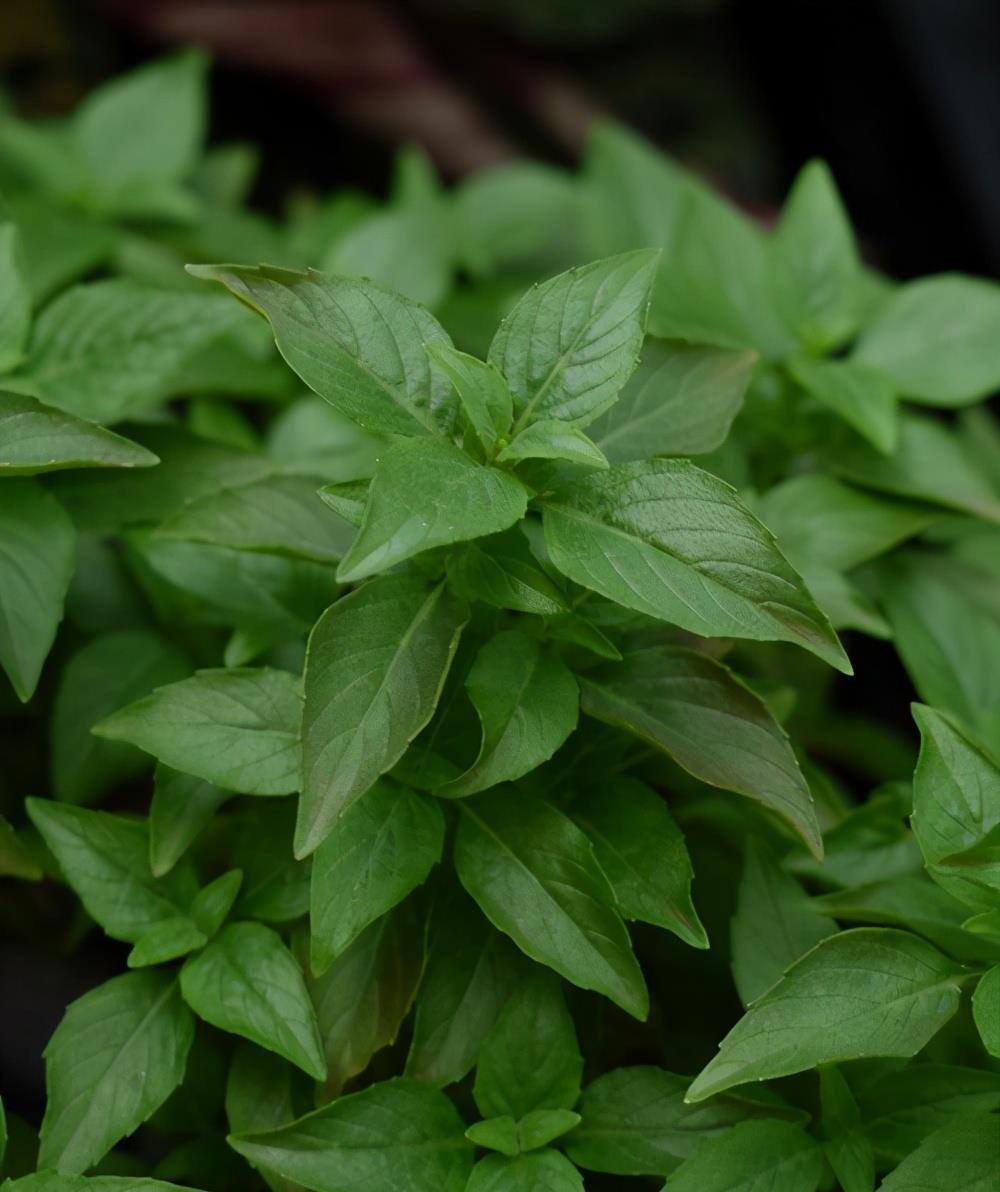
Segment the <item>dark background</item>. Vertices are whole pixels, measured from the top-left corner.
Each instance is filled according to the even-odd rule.
[[[496,0],[0,0],[0,83],[19,113],[40,116],[66,113],[96,83],[174,46],[201,43],[213,53],[211,140],[247,140],[261,145],[263,168],[253,199],[276,213],[289,192],[303,187],[322,191],[352,185],[384,194],[396,146],[421,143],[449,180],[523,153],[571,166],[595,115],[616,115],[709,177],[765,220],[776,209],[800,165],[814,155],[830,162],[870,262],[901,278],[952,269],[1000,275],[1000,0]],[[0,1068],[17,1108],[34,1115],[43,1105],[41,1050],[67,1001],[122,964],[113,944],[92,942],[72,966],[39,955],[27,980],[17,954],[0,955],[0,1018],[19,1027],[0,1038]],[[903,707],[909,686],[889,646],[869,641],[852,653],[860,671],[851,695],[862,702],[895,685]]]

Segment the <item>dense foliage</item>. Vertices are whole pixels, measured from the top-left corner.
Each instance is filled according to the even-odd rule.
[[[1000,1144],[1000,634],[1000,431],[980,401],[1000,387],[1000,288],[956,274],[896,286],[863,265],[829,172],[808,164],[769,233],[624,129],[596,127],[578,174],[517,162],[444,190],[420,154],[402,154],[391,199],[296,197],[280,222],[243,205],[256,163],[246,146],[203,149],[205,61],[188,53],[100,88],[64,123],[0,125],[0,660],[9,680],[0,853],[8,933],[38,949],[87,951],[95,931],[122,943],[119,972],[69,1005],[45,1052],[48,1098],[35,1155],[33,1124],[9,1114],[11,1192],[105,1192],[162,1188],[486,1192],[665,1186],[672,1192],[992,1188]],[[911,728],[893,646],[917,693]]]

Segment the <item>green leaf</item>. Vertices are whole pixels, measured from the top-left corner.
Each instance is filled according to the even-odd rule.
[[[307,385],[353,421],[370,430],[390,434],[417,435],[449,433],[455,420],[456,404],[448,379],[433,369],[424,345],[431,343],[451,344],[447,335],[430,313],[411,301],[367,281],[328,276],[311,270],[303,273],[269,267],[219,266],[188,266],[194,277],[217,281],[270,321],[280,354]]]
[[[866,329],[855,350],[854,358],[889,375],[907,398],[932,405],[961,406],[986,396],[1000,387],[1000,349],[995,332],[1000,315],[1000,288],[994,283],[957,274],[946,274],[914,281],[897,288]]]
[[[559,419],[583,428],[612,404],[634,368],[643,336],[651,286],[659,258],[656,252],[641,250],[574,268],[532,288],[504,319],[491,345],[488,358],[505,376],[514,398],[515,434],[537,419]]]
[[[248,484],[274,471],[274,464],[265,457],[207,441],[176,427],[135,425],[128,428],[132,437],[158,456],[161,462],[155,469],[83,471],[53,476],[51,484],[81,529],[111,531],[128,524],[162,521],[181,509],[185,504],[228,487]]]
[[[990,1112],[1000,1108],[1000,1074],[984,1070],[928,1063],[915,1063],[898,1070],[893,1069],[862,1086],[857,1094],[867,1132],[879,1155],[897,1163],[914,1151],[927,1136],[948,1123],[973,1114]]]
[[[93,282],[66,290],[44,310],[34,325],[29,347],[29,362],[19,377],[31,383],[36,396],[71,415],[99,423],[113,423],[148,408],[176,392],[175,377],[189,356],[238,322],[241,313],[213,295],[157,288],[118,278]]]
[[[520,529],[516,527],[481,543],[470,543],[463,551],[454,553],[448,560],[449,581],[456,592],[466,599],[483,601],[493,606],[545,616],[558,615],[569,611],[563,595],[550,578],[537,564]]]
[[[155,455],[140,445],[91,423],[44,405],[31,396],[0,392],[0,476],[35,474],[71,468],[120,468],[151,467],[159,462]]]
[[[3,1192],[192,1192],[191,1187],[185,1188],[175,1184],[152,1179],[112,1176],[97,1176],[89,1177],[44,1172],[33,1175],[29,1175],[3,1185]]]
[[[988,910],[996,904],[998,884],[985,867],[951,865],[950,858],[969,849],[995,831],[1000,823],[1000,765],[950,720],[933,709],[915,703],[913,714],[921,733],[921,748],[914,779],[912,827],[931,877],[952,894],[977,909]]]
[[[863,443],[837,450],[830,458],[833,470],[865,488],[930,502],[995,522],[1000,522],[1000,492],[980,469],[970,448],[945,425],[925,416],[907,413],[900,418],[899,441],[889,457]]]
[[[178,182],[191,172],[201,150],[206,125],[205,84],[208,62],[204,54],[196,50],[155,62],[110,81],[90,94],[73,115],[70,134],[93,176],[101,205],[121,215],[144,215],[148,211],[144,199],[158,192],[160,186]]]
[[[651,246],[666,249],[668,261],[675,242],[676,226],[689,188],[697,183],[696,178],[628,127],[604,119],[590,124],[583,163],[584,198],[587,204],[589,246],[594,253],[604,254]]]
[[[154,876],[162,876],[172,869],[205,827],[210,823],[216,811],[229,797],[229,793],[203,780],[158,763],[155,770],[154,787],[149,814],[150,844],[150,864]]]
[[[218,1028],[241,1036],[285,1058],[319,1081],[327,1072],[316,1020],[300,969],[276,932],[258,923],[229,924],[199,954],[187,960],[180,973],[181,990],[185,1001],[203,1019]]]
[[[14,877],[30,881],[38,881],[45,875],[35,855],[36,850],[23,838],[23,833],[18,833],[5,817],[0,816],[0,876]],[[2,1101],[0,1101],[0,1112],[2,1112]]]
[[[525,427],[497,456],[499,462],[518,462],[530,459],[545,459],[566,461],[591,468],[605,469],[609,467],[608,461],[601,450],[578,428],[557,419],[541,419]]]
[[[783,1121],[757,1121],[737,1124],[724,1134],[705,1140],[693,1155],[686,1159],[669,1178],[665,1186],[666,1192],[750,1192],[763,1187],[781,1188],[781,1192],[815,1192],[824,1176],[823,1154],[817,1143],[798,1126]]]
[[[296,837],[296,855],[306,856],[320,844],[342,812],[400,759],[409,743],[432,717],[467,614],[442,585],[429,589],[413,576],[390,576],[373,581],[333,604],[312,629],[306,661],[303,731],[304,777]]]
[[[604,780],[572,801],[571,815],[592,841],[597,861],[611,884],[619,911],[625,919],[642,921],[671,930],[692,947],[708,948],[708,939],[691,900],[692,866],[683,837],[662,797],[646,785],[624,774]]]
[[[111,937],[135,944],[152,925],[185,915],[195,888],[191,870],[180,868],[164,878],[153,878],[148,861],[148,826],[146,822],[104,812],[80,809],[32,797],[25,802],[29,815],[58,862],[65,877],[80,898],[89,914]]]
[[[793,965],[780,981],[753,1005],[721,1042],[719,1053],[697,1077],[686,1095],[690,1102],[700,1101],[736,1085],[807,1070],[820,1064],[874,1056],[911,1056],[921,1049],[957,1010],[962,970],[925,941],[903,932],[888,929],[860,928],[829,936]]]
[[[486,363],[443,343],[428,344],[427,351],[433,364],[442,371],[454,387],[466,418],[487,457],[492,459],[500,441],[507,435],[513,418],[513,398],[505,380],[495,365]]]
[[[292,1120],[295,1116],[293,1088],[294,1069],[278,1056],[248,1043],[240,1043],[235,1050],[229,1068],[225,1093],[225,1108],[230,1130],[234,1133],[252,1134],[274,1128]]]
[[[473,1066],[480,1046],[517,983],[520,970],[519,956],[504,936],[491,929],[471,902],[459,891],[436,903],[430,926],[430,944],[427,963],[417,996],[412,1038],[406,1065],[406,1075],[441,1086],[460,1080]]]
[[[480,649],[466,679],[466,687],[482,724],[482,742],[477,759],[465,773],[435,792],[448,797],[466,796],[518,778],[534,769],[550,758],[576,727],[579,699],[576,680],[568,668],[536,639],[513,629],[498,634]]]
[[[422,551],[500,532],[517,523],[525,514],[528,493],[515,477],[498,469],[481,466],[453,444],[436,440],[413,440],[396,443],[380,456],[360,530],[336,572],[340,582],[355,582],[386,570]]]
[[[465,1137],[476,1146],[496,1151],[508,1156],[517,1156],[520,1152],[517,1123],[512,1116],[504,1115],[475,1123],[465,1131]]]
[[[613,907],[613,893],[594,856],[590,842],[570,820],[548,803],[510,788],[460,802],[462,814],[453,856],[460,880],[493,924],[510,936],[529,957],[552,968],[574,984],[602,993],[635,1017],[643,1019],[648,1011],[648,995],[624,926]]]
[[[648,338],[643,346],[639,364],[625,386],[618,401],[591,426],[590,435],[613,465],[660,455],[687,456],[712,452],[725,441],[751,380],[756,357],[752,351],[729,351]]]
[[[961,1117],[932,1134],[887,1177],[880,1186],[880,1192],[954,1192],[958,1188],[964,1192],[992,1192],[996,1182],[997,1140],[1000,1119],[996,1115]]]
[[[520,1150],[526,1152],[540,1148],[571,1130],[578,1125],[581,1119],[578,1113],[565,1109],[540,1109],[526,1114],[517,1125]]]
[[[21,702],[31,698],[63,614],[63,604],[75,564],[76,534],[67,513],[56,499],[30,479],[3,480],[3,501],[0,505],[0,662]],[[45,543],[45,551],[37,549],[40,541]]]
[[[317,493],[318,481],[302,476],[274,476],[248,485],[226,489],[192,502],[158,528],[157,537],[200,542],[241,550],[289,556],[321,563],[338,563],[347,552],[354,537],[351,525],[326,509]]]
[[[424,960],[424,921],[419,902],[412,899],[396,907],[366,928],[332,963],[325,973],[309,982],[327,1062],[326,1094],[337,1095],[350,1078],[364,1071],[376,1053],[394,1042],[411,1005],[420,981]]]
[[[704,188],[688,186],[677,221],[673,247],[668,264],[661,268],[650,313],[649,328],[653,335],[732,349],[755,349],[768,358],[784,358],[795,348],[795,340],[776,308],[771,292],[766,243],[762,230],[734,206]]]
[[[771,238],[768,249],[771,289],[777,309],[791,328],[809,347],[822,352],[839,345],[856,330],[861,306],[860,264],[850,222],[829,170],[823,162],[814,159],[803,168],[796,179]]]
[[[300,788],[300,741],[301,696],[299,679],[285,671],[261,667],[198,671],[195,676],[157,689],[150,695],[102,720],[93,731],[108,739],[129,741],[169,766],[241,794],[278,795],[294,792]]]
[[[160,964],[179,958],[199,949],[207,943],[207,938],[192,919],[184,916],[168,919],[163,919],[152,925],[139,936],[127,959],[128,967],[134,969]]]
[[[463,1192],[472,1164],[473,1147],[464,1140],[464,1125],[451,1102],[439,1091],[407,1078],[396,1078],[339,1099],[296,1122],[269,1132],[231,1138],[231,1145],[253,1163],[317,1192],[368,1192],[375,1188],[406,1188],[408,1192]]]
[[[996,581],[991,574],[952,557],[901,551],[879,566],[875,576],[877,591],[892,628],[896,649],[922,700],[953,714],[987,740],[1000,740],[1000,605],[995,599]]]
[[[985,973],[979,982],[972,998],[973,1016],[985,1049],[992,1056],[1000,1058],[1000,965],[996,965]]]
[[[684,648],[665,646],[643,649],[627,656],[622,663],[605,665],[584,675],[582,687],[582,708],[588,715],[626,729],[661,749],[701,781],[748,796],[774,811],[794,828],[816,856],[822,856],[822,842],[811,795],[787,736],[763,702],[729,670],[706,655]]]
[[[727,636],[798,643],[847,674],[851,668],[836,637],[805,586],[780,553],[769,531],[740,503],[730,486],[684,460],[653,460],[621,466],[583,478],[544,503],[545,539],[553,564],[569,578],[626,607],[669,622],[703,636]]]
[[[882,453],[891,453],[896,446],[899,434],[897,390],[889,377],[875,369],[851,360],[818,360],[806,357],[795,357],[787,364],[791,375],[812,396],[829,408]]]
[[[780,1112],[780,1105],[728,1095],[713,1098],[707,1105],[689,1106],[683,1099],[690,1080],[651,1066],[617,1068],[598,1077],[585,1088],[579,1107],[582,1123],[566,1138],[566,1152],[575,1163],[589,1170],[621,1175],[668,1175],[706,1139],[727,1135],[735,1124],[752,1117],[763,1117]]]
[[[238,831],[230,863],[242,870],[243,878],[237,909],[238,917],[260,919],[267,922],[288,923],[308,914],[311,862],[295,861],[292,848],[296,808],[291,800],[276,800],[258,804],[241,812]]]
[[[200,890],[192,901],[190,909],[191,917],[202,931],[208,936],[212,936],[219,930],[232,908],[239,894],[243,877],[242,870],[232,869],[221,875]]]
[[[859,1109],[848,1084],[838,1069],[831,1066],[820,1069],[821,1118],[825,1139],[824,1152],[844,1192],[873,1192],[875,1184],[875,1165],[872,1144],[863,1132]]]
[[[181,651],[158,634],[144,629],[124,630],[96,636],[71,655],[62,672],[55,697],[51,729],[51,771],[55,796],[63,802],[90,804],[109,789],[141,773],[149,767],[149,759],[129,744],[99,739],[90,732],[94,725],[105,717],[151,692],[155,688],[183,679],[190,671],[190,664]]]
[[[580,1094],[583,1061],[577,1042],[574,1025],[565,1004],[558,978],[549,970],[534,968],[505,1005],[494,1025],[483,1041],[478,1054],[474,1095],[477,1107],[484,1118],[509,1116],[517,1120],[534,1111],[542,1109],[572,1109]]]
[[[796,566],[818,564],[846,572],[890,550],[901,542],[919,533],[940,516],[929,506],[893,499],[852,487],[826,474],[816,473],[791,477],[768,491],[760,501],[761,515],[780,543],[782,550]]]
[[[48,1102],[41,1130],[40,1166],[70,1173],[86,1171],[158,1109],[183,1079],[188,1054],[194,1037],[194,1020],[179,996],[176,980],[169,974],[138,972],[116,977],[71,1003],[45,1050]]]
[[[345,521],[357,528],[361,526],[371,484],[367,479],[323,486],[317,494],[324,503]]]
[[[553,1150],[544,1150],[536,1153],[512,1157],[496,1154],[487,1156],[477,1163],[466,1186],[466,1192],[583,1192],[584,1185],[578,1172],[564,1156]]]
[[[835,933],[834,924],[813,909],[807,896],[797,881],[783,870],[767,849],[752,838],[748,843],[735,913],[731,921],[731,961],[735,983],[744,1007],[751,1004],[770,989],[790,966],[821,940]]]
[[[17,226],[23,264],[23,277],[29,288],[33,304],[37,305],[59,290],[105,263],[117,243],[119,231],[109,224],[88,215],[45,200],[38,194],[4,194],[4,208]]]
[[[445,823],[440,807],[426,797],[384,780],[378,781],[343,813],[314,855],[310,901],[310,963],[313,974],[320,975],[366,927],[387,912],[423,882],[442,854]]]
[[[0,309],[0,374],[12,371],[22,362],[31,320],[31,296],[26,279],[17,226],[11,223],[0,224]]]

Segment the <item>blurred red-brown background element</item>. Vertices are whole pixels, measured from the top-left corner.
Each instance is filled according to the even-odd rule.
[[[744,203],[765,212],[779,200],[799,164],[813,154],[829,160],[871,254],[890,271],[905,276],[949,267],[996,274],[1000,265],[1000,5],[991,0],[660,0],[265,0],[7,0],[0,8],[0,69],[15,106],[27,114],[64,111],[93,83],[169,47],[197,42],[214,54],[213,136],[261,142],[265,166],[256,199],[268,207],[292,187],[354,184],[384,190],[392,147],[406,142],[422,145],[448,179],[520,154],[572,162],[595,114],[617,115],[719,182]]]

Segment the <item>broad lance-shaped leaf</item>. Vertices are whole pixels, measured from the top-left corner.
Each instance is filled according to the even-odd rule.
[[[457,405],[450,381],[432,366],[424,345],[437,342],[449,348],[452,342],[433,316],[421,306],[370,281],[261,266],[188,266],[194,277],[217,281],[270,321],[280,354],[307,385],[345,415],[367,429],[388,434],[417,435],[449,433],[454,424]]]
[[[739,1123],[726,1132],[704,1140],[695,1152],[672,1173],[666,1185],[669,1192],[754,1192],[762,1188],[779,1189],[783,1192],[816,1192],[824,1170],[823,1154],[817,1142],[799,1126],[788,1122],[775,1120]]]
[[[109,936],[134,944],[155,923],[185,915],[197,887],[192,870],[183,866],[164,878],[154,878],[149,865],[149,831],[146,822],[100,811],[87,810],[32,797],[25,802],[29,815],[58,862],[67,881],[79,896],[87,911]]]
[[[954,273],[916,280],[898,288],[879,311],[873,323],[864,330],[852,357],[891,376],[906,397],[932,405],[961,406],[992,393],[1000,384],[1000,345],[995,332],[1000,319],[1000,288],[993,282]]]
[[[824,1152],[844,1192],[872,1192],[875,1184],[875,1158],[872,1143],[865,1133],[859,1108],[849,1085],[840,1070],[832,1064],[819,1069],[821,1116],[822,1130],[825,1137]]]
[[[916,703],[912,711],[921,733],[921,749],[914,777],[914,796],[911,823],[930,875],[948,892],[984,912],[995,906],[1000,888],[1000,874],[996,865],[990,866],[984,856],[982,864],[962,864],[962,855],[996,834],[1000,823],[1000,765],[945,716],[931,708]]]
[[[32,396],[0,392],[0,476],[35,474],[70,468],[121,468],[150,467],[159,462],[157,456],[142,446],[92,423],[44,405]]]
[[[229,793],[199,778],[173,770],[161,763],[157,765],[154,778],[154,788],[149,810],[150,864],[154,875],[161,876],[171,870],[204,828],[208,825],[219,806],[229,798]]]
[[[441,1086],[460,1080],[474,1065],[481,1041],[489,1031],[510,994],[516,989],[525,961],[507,939],[485,922],[477,907],[458,889],[435,902],[429,930],[429,953],[417,996],[411,1044],[406,1064],[406,1075]]]
[[[562,460],[588,467],[603,469],[610,467],[608,461],[600,449],[582,430],[559,419],[541,419],[530,424],[518,433],[498,454],[497,461],[511,463],[533,459]]]
[[[770,532],[741,504],[731,486],[686,461],[658,459],[624,465],[581,479],[544,502],[545,541],[553,564],[572,580],[626,607],[675,624],[701,636],[725,636],[797,643],[846,673],[852,670],[837,637],[805,586],[778,549]]]
[[[588,715],[632,732],[660,748],[701,781],[743,794],[770,808],[790,824],[817,856],[822,856],[822,841],[812,797],[787,736],[763,702],[728,669],[702,653],[678,647],[664,646],[644,649],[627,656],[622,663],[607,664],[583,676],[582,707]]]
[[[19,231],[13,223],[2,223],[0,227],[0,373],[10,372],[22,362],[31,321],[31,295],[24,270]]]
[[[63,668],[55,696],[50,731],[50,758],[52,786],[57,800],[84,805],[95,802],[105,791],[149,769],[150,757],[125,742],[101,739],[90,732],[94,725],[112,713],[149,694],[153,689],[188,677],[192,666],[181,650],[158,634],[146,629],[127,629],[94,636],[69,657]]]
[[[119,278],[72,287],[47,306],[35,324],[30,341],[28,363],[19,376],[30,382],[40,400],[78,417],[102,423],[116,422],[172,394],[180,367],[194,351],[239,323],[241,315],[214,295],[151,287]]]
[[[457,593],[470,600],[480,600],[496,607],[548,616],[568,613],[568,606],[563,595],[550,577],[539,566],[518,526],[507,532],[493,537],[482,543],[471,543],[462,551],[452,555],[448,563],[449,582]]]
[[[504,319],[490,347],[489,359],[504,375],[514,396],[515,433],[537,419],[559,419],[583,428],[613,403],[635,366],[644,333],[650,293],[659,258],[658,252],[644,249],[572,269],[532,288]]]
[[[768,261],[771,290],[778,311],[806,344],[822,352],[839,345],[857,329],[861,306],[861,268],[850,222],[829,170],[823,161],[813,160],[803,168],[796,179],[768,245]]]
[[[339,1099],[297,1121],[274,1131],[230,1138],[230,1144],[255,1165],[278,1174],[316,1192],[370,1192],[374,1189],[405,1189],[409,1192],[464,1192],[473,1161],[473,1146],[464,1139],[464,1125],[451,1101],[436,1089],[408,1078],[396,1078]]]
[[[614,895],[595,858],[591,844],[575,824],[550,804],[509,787],[461,802],[462,816],[455,845],[454,862],[461,882],[493,924],[510,936],[530,958],[549,966],[576,985],[603,993],[636,1018],[644,1019],[648,1011],[648,994],[625,927],[614,908]]]
[[[319,1081],[327,1072],[315,1016],[299,966],[276,932],[258,923],[243,922],[228,925],[200,953],[187,960],[180,974],[181,990],[185,1001],[202,1019],[223,1030],[234,1033],[280,1055]]]
[[[310,967],[317,976],[370,924],[379,918],[423,882],[442,853],[445,824],[439,803],[385,780],[377,782],[344,812],[315,854],[312,867],[310,906]]]
[[[690,1106],[683,1101],[690,1079],[650,1066],[619,1068],[597,1077],[584,1090],[578,1107],[582,1122],[566,1139],[566,1152],[577,1165],[592,1171],[629,1176],[669,1174],[708,1138],[727,1135],[735,1124],[751,1119],[774,1117],[795,1117],[798,1113],[765,1096],[729,1094],[713,1098],[707,1105]]]
[[[436,792],[447,797],[465,796],[523,776],[551,757],[577,725],[579,698],[576,680],[564,663],[536,639],[513,629],[496,634],[479,652],[466,679],[466,688],[479,716],[483,732],[481,748],[477,759],[465,773]]]
[[[377,1052],[394,1043],[411,1006],[422,975],[425,955],[425,912],[418,895],[405,901],[368,926],[332,963],[321,976],[307,979],[328,1067],[324,1090],[326,1097],[338,1095],[348,1080],[364,1071]]]
[[[341,582],[352,583],[385,570],[425,550],[496,533],[513,526],[525,513],[528,493],[518,479],[499,469],[480,465],[458,447],[444,441],[417,439],[394,444],[383,452],[378,463],[359,532],[339,566],[337,576]]]
[[[577,1042],[575,1027],[565,1003],[559,978],[549,970],[535,966],[505,1006],[493,1027],[483,1041],[478,1054],[474,1095],[476,1106],[485,1119],[510,1116],[515,1122],[538,1110],[572,1109],[580,1094],[583,1060]]]
[[[583,1180],[571,1162],[556,1150],[546,1148],[542,1150],[510,1157],[500,1154],[487,1155],[477,1163],[466,1186],[466,1192],[584,1192]]]
[[[896,445],[899,432],[898,394],[892,380],[876,370],[853,361],[816,359],[809,357],[795,357],[788,365],[790,373],[811,395],[828,407],[881,452],[890,453]]]
[[[21,702],[31,698],[63,614],[63,604],[75,563],[76,533],[68,515],[58,500],[31,479],[0,479],[3,489],[0,504],[0,662]]]
[[[182,510],[158,528],[157,537],[194,541],[242,550],[285,555],[321,563],[337,563],[347,553],[355,533],[349,523],[326,508],[317,491],[320,482],[307,476],[275,476],[250,484],[226,489],[186,504]]]
[[[48,1102],[41,1130],[40,1167],[71,1173],[85,1171],[99,1161],[121,1138],[130,1134],[162,1104],[183,1079],[188,1054],[194,1037],[194,1019],[180,997],[176,981],[171,974],[151,971],[125,974],[110,980],[71,1004],[45,1049]]]
[[[909,1057],[917,1053],[957,1011],[964,971],[930,944],[903,931],[859,927],[824,939],[789,969],[779,983],[756,1001],[720,1044],[719,1053],[692,1083],[685,1099],[696,1103],[739,1084],[792,1074],[827,1063],[879,1056]]]
[[[691,901],[692,866],[683,837],[662,797],[644,784],[624,774],[603,780],[572,802],[571,815],[591,839],[599,863],[613,888],[616,904],[624,918],[647,922],[671,930],[687,943],[699,948],[708,948],[708,938]]]
[[[488,458],[494,456],[499,441],[508,434],[513,415],[513,399],[506,382],[496,366],[484,362],[437,341],[426,346],[432,363],[444,373],[454,387],[470,426]]]
[[[748,841],[735,912],[730,925],[731,959],[734,980],[743,1005],[751,1004],[775,984],[790,965],[835,931],[833,924],[812,907],[805,892],[793,876],[784,871],[769,850],[756,839]]]
[[[888,1175],[880,1186],[880,1192],[962,1192],[994,1192],[996,1184],[999,1118],[994,1114],[975,1114],[958,1118],[932,1133]]]
[[[195,676],[157,689],[153,694],[113,714],[93,729],[99,736],[131,742],[168,765],[238,793],[282,796],[300,788],[300,754],[299,731],[302,701],[299,679],[287,672],[269,668],[234,668],[199,671]]]
[[[985,1049],[991,1056],[1000,1058],[1000,965],[996,965],[985,973],[979,982],[973,995],[972,1004],[974,1019]]]
[[[430,589],[414,576],[398,575],[374,580],[332,605],[316,624],[309,641],[305,670],[305,701],[303,721],[303,783],[296,834],[296,854],[301,857],[311,853],[323,840],[341,813],[399,760],[409,743],[431,719],[468,613],[441,585]]]
[[[647,337],[638,366],[626,384],[617,402],[590,427],[590,436],[613,465],[643,459],[656,455],[687,456],[712,452],[724,442],[749,385],[757,357],[755,353],[694,346]]]

